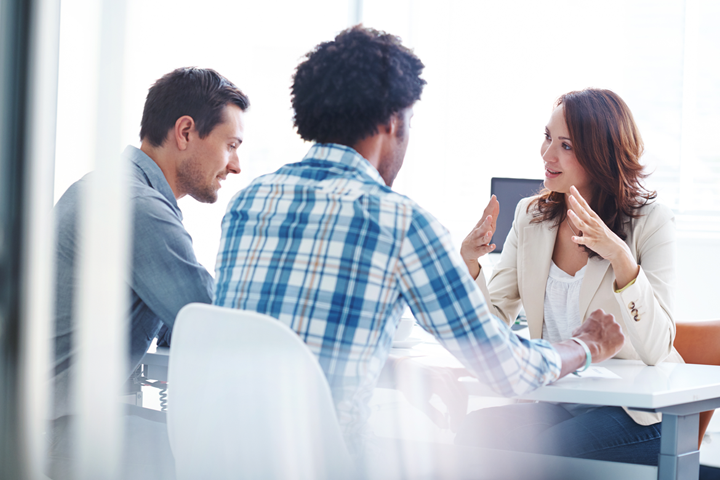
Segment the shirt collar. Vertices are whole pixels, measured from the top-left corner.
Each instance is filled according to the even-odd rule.
[[[128,159],[135,165],[134,175],[165,197],[167,200],[177,212],[182,220],[182,215],[173,192],[162,171],[158,165],[145,153],[141,150],[133,146],[127,146],[123,154],[124,158]]]
[[[303,160],[316,160],[340,163],[344,165],[358,170],[368,176],[374,181],[385,187],[385,182],[375,167],[355,150],[350,147],[338,144],[328,143],[317,143],[311,147]]]

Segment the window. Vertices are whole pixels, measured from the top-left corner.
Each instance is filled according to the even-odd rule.
[[[408,153],[394,187],[432,212],[450,230],[457,246],[476,222],[489,195],[491,176],[542,178],[539,144],[554,101],[561,93],[590,86],[613,89],[630,105],[646,144],[645,162],[652,174],[646,184],[659,192],[659,200],[676,210],[679,236],[690,241],[701,239],[712,249],[720,238],[720,117],[720,31],[720,5],[710,0],[686,0],[582,2],[566,0],[551,2],[443,2],[442,7],[428,0],[353,0],[346,3],[332,0],[312,0],[304,2],[161,1],[148,3],[135,0],[128,2],[125,54],[123,133],[125,143],[137,145],[140,118],[147,89],[156,78],[178,66],[193,65],[215,68],[247,92],[252,104],[246,123],[246,141],[240,150],[242,173],[225,181],[217,203],[210,206],[183,199],[180,203],[200,261],[213,273],[223,211],[233,194],[255,177],[302,158],[309,146],[300,140],[292,127],[289,88],[294,68],[308,50],[342,30],[359,7],[364,25],[398,34],[423,59],[428,84],[415,110]],[[91,157],[81,140],[90,120],[84,113],[94,79],[85,75],[92,24],[86,20],[93,6],[78,0],[63,2],[60,68],[56,198],[74,181],[90,169]]]

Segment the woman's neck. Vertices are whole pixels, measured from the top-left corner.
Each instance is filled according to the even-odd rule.
[[[587,203],[588,205],[592,205],[592,192],[588,189],[577,189],[582,197]],[[569,199],[570,193],[564,193],[564,197],[566,210],[571,209]]]

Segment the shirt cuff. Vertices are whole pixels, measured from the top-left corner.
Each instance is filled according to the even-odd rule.
[[[614,292],[617,293],[621,293],[623,292],[630,287],[636,283],[637,277],[636,278],[629,282],[627,285],[620,289],[615,288]],[[617,282],[615,280],[614,284],[616,288],[617,286]]]

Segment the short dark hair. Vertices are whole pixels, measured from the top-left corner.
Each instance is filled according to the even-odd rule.
[[[425,65],[412,51],[401,44],[400,38],[377,30],[356,26],[340,32],[333,41],[321,43],[306,55],[306,59],[296,68],[291,89],[294,114],[294,124],[300,136],[305,140],[323,143],[339,143],[350,147],[360,140],[376,133],[379,125],[387,124],[392,115],[413,105],[420,97],[426,81],[419,77]]]
[[[248,109],[250,104],[247,96],[231,82],[214,70],[191,67],[177,69],[165,75],[155,82],[148,92],[141,122],[140,139],[149,141],[154,147],[162,146],[169,130],[173,128],[178,118],[187,115],[193,118],[197,130],[201,138],[208,136],[215,126],[223,121],[222,114],[226,105],[234,104],[244,111]]]

